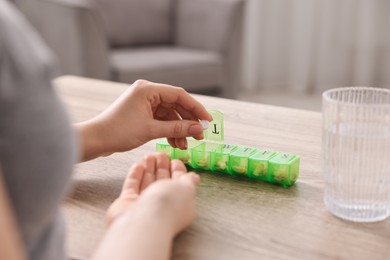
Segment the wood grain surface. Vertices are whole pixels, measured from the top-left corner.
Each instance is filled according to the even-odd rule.
[[[197,95],[193,96],[210,109],[216,109],[222,111],[225,117],[225,143],[243,145],[297,154],[301,155],[300,175],[297,184],[287,189],[272,184],[232,178],[226,175],[200,171],[201,183],[197,193],[197,218],[193,224],[176,238],[173,246],[172,259],[301,259],[390,259],[390,219],[372,224],[362,224],[343,221],[330,214],[325,208],[323,202],[323,182],[320,158],[321,148],[321,113]],[[128,152],[117,154],[76,165],[73,181],[73,190],[63,206],[64,213],[68,223],[68,250],[71,258],[88,259],[104,234],[104,214],[108,206],[117,196],[128,168],[145,155],[155,151],[155,141],[151,141],[143,146]],[[55,84],[69,111],[74,122],[88,119],[99,113],[121,94],[129,85],[69,76],[64,76],[55,80]]]

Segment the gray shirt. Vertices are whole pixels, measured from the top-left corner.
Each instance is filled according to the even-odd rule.
[[[53,57],[42,41],[27,22],[15,8],[7,0],[0,0],[0,164],[5,182],[25,245],[26,251],[30,259],[65,259],[64,242],[64,227],[59,210],[59,206],[66,193],[73,165],[77,159],[75,138],[67,115],[51,84],[51,80],[53,73]]]

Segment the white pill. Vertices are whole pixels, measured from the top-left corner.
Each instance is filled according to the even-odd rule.
[[[201,123],[202,127],[204,130],[209,128],[209,121],[205,120],[200,120],[200,125]]]

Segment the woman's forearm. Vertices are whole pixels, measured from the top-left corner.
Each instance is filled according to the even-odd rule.
[[[173,233],[166,221],[163,221],[158,215],[150,214],[144,214],[144,215],[135,213],[136,215],[128,217],[126,216],[122,217],[114,222],[107,232],[93,258],[95,260],[115,259],[118,260],[140,259],[147,260],[166,260],[170,258],[171,246],[172,248]]]
[[[104,142],[106,138],[104,135],[104,129],[99,129],[99,125],[93,119],[91,120],[75,124],[74,125],[75,130],[79,137],[80,146],[81,154],[81,161],[86,161],[97,158],[97,157],[110,154]]]

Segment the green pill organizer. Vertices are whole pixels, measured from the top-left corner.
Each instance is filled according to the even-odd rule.
[[[187,150],[182,150],[170,146],[166,139],[158,139],[155,150],[164,152],[172,159],[180,159],[188,166],[195,169],[224,173],[236,176],[241,176],[253,179],[279,184],[286,188],[294,184],[299,176],[299,169],[300,157],[297,155],[279,152],[257,149],[252,147],[224,144],[224,127],[223,114],[215,109],[208,112],[214,117],[208,129],[204,130],[204,140],[199,141],[192,138],[187,138],[188,146]]]

